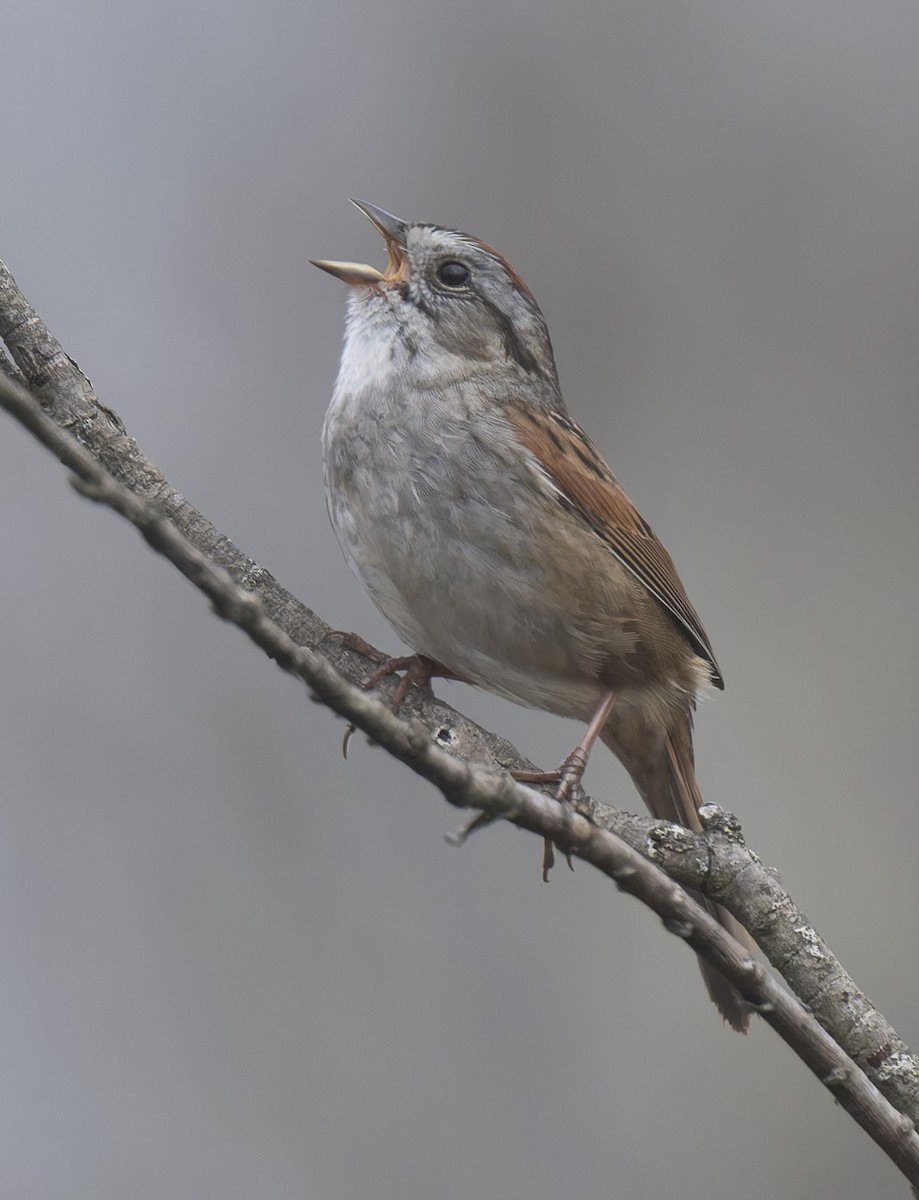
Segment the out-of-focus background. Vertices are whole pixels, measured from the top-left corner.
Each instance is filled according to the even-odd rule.
[[[566,398],[674,555],[723,665],[728,690],[698,717],[699,772],[705,796],[738,811],[749,839],[906,1038],[919,1042],[916,785],[919,545],[919,10],[913,3],[519,2],[174,3],[13,2],[4,15],[2,256],[55,333],[177,489],[327,619],[394,651],[399,644],[347,571],[326,521],[319,460],[320,427],[336,369],[345,289],[307,264],[311,256],[383,261],[382,244],[346,196],[477,233],[512,259],[539,298],[552,331]],[[744,1041],[719,1027],[689,955],[641,908],[582,867],[540,882],[538,841],[507,828],[489,829],[459,853],[443,841],[458,819],[428,788],[361,741],[342,763],[341,725],[208,610],[198,595],[119,521],[73,495],[59,466],[11,421],[0,425],[0,787],[0,1195],[35,1198],[477,1199],[899,1196],[896,1172],[764,1026]],[[570,749],[575,727],[442,683],[443,695],[550,765]],[[633,809],[639,801],[609,755],[597,753],[588,776],[593,793]]]

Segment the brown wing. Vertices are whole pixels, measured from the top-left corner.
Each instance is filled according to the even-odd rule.
[[[517,430],[522,442],[538,460],[545,474],[623,564],[669,612],[682,628],[699,655],[712,666],[714,687],[723,688],[723,681],[708,638],[684,588],[669,554],[618,483],[600,454],[580,427],[565,414],[554,412],[548,414],[513,406],[505,413]]]

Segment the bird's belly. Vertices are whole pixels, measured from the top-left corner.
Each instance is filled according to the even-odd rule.
[[[515,466],[441,435],[441,454],[400,462],[403,446],[369,439],[356,454],[353,439],[326,442],[326,476],[330,516],[347,561],[384,614],[411,648],[432,658],[466,681],[526,705],[573,717],[588,718],[609,683],[600,679],[604,661],[630,653],[632,639],[626,628],[632,585],[623,579],[617,596],[618,567],[591,578],[575,578],[573,564],[591,559],[575,542],[594,535],[573,522],[569,526],[534,496],[531,481],[515,477]]]

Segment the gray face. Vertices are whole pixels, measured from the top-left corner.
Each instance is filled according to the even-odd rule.
[[[396,286],[405,305],[412,305],[425,322],[435,343],[448,353],[488,362],[506,360],[524,372],[558,384],[548,331],[537,303],[511,265],[493,250],[468,235],[425,224],[403,226],[402,244],[393,251],[401,260],[391,282],[380,285],[386,289]]]

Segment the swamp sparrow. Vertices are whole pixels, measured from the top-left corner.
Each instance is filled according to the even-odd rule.
[[[444,673],[528,706],[589,723],[584,737],[555,777],[562,798],[579,778],[597,736],[621,759],[654,817],[698,830],[702,798],[693,773],[692,714],[698,692],[724,686],[710,643],[663,545],[625,494],[595,447],[569,415],[560,391],[548,330],[535,299],[513,267],[489,246],[465,234],[424,223],[409,223],[365,202],[354,202],[384,237],[389,255],[385,272],[357,263],[318,261],[314,264],[351,286],[341,366],[323,429],[323,458],[330,520],[349,565],[405,642],[420,656],[427,676]],[[726,1021],[745,1031],[750,1017],[741,997],[713,968],[701,963],[708,990]],[[749,939],[729,913],[708,901],[718,919],[749,946]]]

